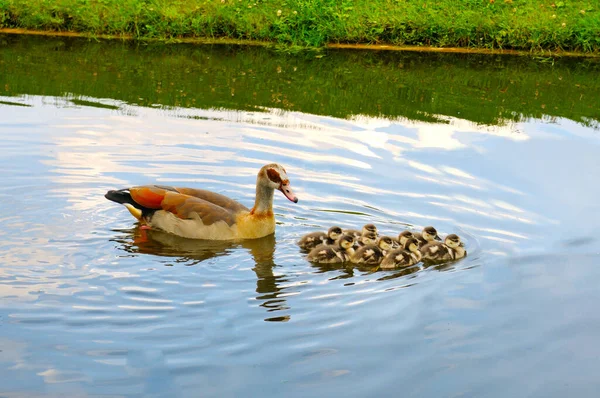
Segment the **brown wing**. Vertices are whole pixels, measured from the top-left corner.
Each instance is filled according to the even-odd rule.
[[[410,253],[405,250],[400,250],[393,252],[393,255],[397,263],[402,264],[408,264],[411,262],[411,258]]]
[[[233,225],[235,222],[236,211],[231,211],[201,198],[178,192],[180,190],[174,188],[157,186],[142,186],[129,189],[132,199],[137,203],[144,207],[152,209],[161,209],[170,212],[183,219],[190,219],[199,217],[205,225],[210,225],[218,221],[224,221],[229,225]]]
[[[165,195],[169,190],[165,189],[167,187],[149,186],[138,186],[129,188],[129,192],[133,201],[144,207],[151,209],[161,209],[161,204],[163,200]]]
[[[242,211],[249,211],[249,209],[243,205],[236,201],[231,199],[228,197],[220,194],[205,190],[190,188],[179,187],[175,188],[178,192],[198,198],[214,204],[225,209],[235,213]]]
[[[182,219],[191,219],[198,216],[205,225],[211,225],[216,222],[220,221],[224,221],[230,226],[234,224],[236,220],[235,213],[200,198],[176,192],[167,191],[161,204],[162,209],[170,212]]]

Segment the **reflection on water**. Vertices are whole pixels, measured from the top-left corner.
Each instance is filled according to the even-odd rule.
[[[227,241],[212,241],[188,239],[180,237],[157,230],[151,230],[141,229],[138,224],[133,230],[115,231],[126,233],[126,235],[113,240],[122,244],[122,250],[131,253],[138,253],[172,257],[176,257],[178,261],[188,266],[197,264],[203,261],[214,257],[226,255],[234,248],[243,248],[249,251],[256,264],[266,262],[273,264],[273,255],[275,248],[275,239],[273,235],[263,239],[249,240],[237,242]]]
[[[0,170],[4,176],[0,198],[0,396],[237,396],[241,395],[330,396],[390,396],[401,386],[403,396],[467,395],[593,396],[598,388],[597,310],[599,187],[597,116],[580,94],[594,95],[598,81],[590,78],[594,65],[559,65],[556,69],[504,60],[481,64],[464,57],[437,59],[329,54],[316,71],[313,60],[246,50],[185,47],[178,58],[175,46],[163,53],[125,46],[66,44],[55,49],[52,40],[43,57],[32,53],[28,43],[5,47],[0,55],[0,91]],[[218,191],[249,206],[253,201],[256,170],[271,160],[285,165],[301,200],[296,206],[279,196],[275,197],[276,235],[255,241],[228,243],[191,241],[152,230],[141,230],[127,211],[102,197],[108,189],[150,183],[197,187]],[[385,235],[433,224],[442,234],[457,233],[466,241],[469,257],[456,263],[389,271],[346,265],[309,264],[295,243],[303,233],[332,226],[355,227],[374,222]],[[286,72],[295,66],[318,80],[273,87],[291,76],[265,80],[275,62]],[[193,61],[207,70],[183,75],[178,67]],[[494,89],[516,79],[521,83],[501,94]],[[173,82],[173,90],[157,90],[156,83]],[[533,94],[519,115],[510,113]],[[547,78],[548,84],[535,95],[535,86]],[[154,75],[139,62],[157,65]],[[543,102],[549,116],[539,114]]]
[[[111,240],[120,244],[119,249],[133,255],[146,254],[160,257],[164,266],[199,266],[204,261],[221,256],[227,256],[233,249],[243,249],[249,256],[251,260],[242,261],[255,264],[252,269],[256,274],[257,281],[256,292],[256,300],[261,302],[260,306],[265,308],[268,313],[289,310],[285,297],[291,292],[285,290],[289,281],[284,274],[275,276],[273,270],[276,265],[274,259],[276,244],[275,234],[259,239],[236,242],[226,241],[209,241],[188,239],[165,233],[161,231],[142,229],[138,223],[134,229],[126,230],[117,230],[121,235]],[[352,278],[357,272],[368,275],[380,270],[377,266],[373,266],[362,264],[311,264],[316,273],[335,274],[328,279],[332,281]],[[421,270],[421,265],[387,272],[376,280],[380,281],[394,279],[413,274]],[[268,316],[264,321],[290,321],[290,315]],[[456,264],[447,263],[435,266],[430,268],[440,271],[454,269]],[[306,253],[300,252],[297,257],[304,257]]]
[[[254,264],[253,270],[257,276],[256,298],[268,312],[282,311],[288,309],[284,294],[279,294],[283,289],[280,285],[287,283],[285,276],[275,276],[273,272],[276,242],[275,235],[270,235],[264,238],[237,242],[225,241],[210,241],[187,239],[155,230],[141,229],[138,224],[133,230],[118,230],[122,235],[111,240],[120,244],[120,249],[130,254],[148,254],[160,257],[165,266],[175,266],[179,264],[187,266],[195,266],[208,259],[226,255],[235,249],[242,249],[248,253],[251,259],[250,261],[243,259],[245,263]],[[269,316],[266,321],[289,321],[289,315],[275,317]]]

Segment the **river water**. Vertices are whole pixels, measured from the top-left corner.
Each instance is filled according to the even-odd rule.
[[[158,397],[305,396],[596,396],[600,386],[599,303],[600,212],[599,64],[593,60],[348,52],[286,54],[260,48],[178,45],[133,45],[129,43],[0,36],[0,288],[0,397],[107,396]],[[276,192],[274,207],[278,224],[275,236],[241,244],[199,242],[139,228],[126,209],[104,199],[106,190],[150,183],[206,188],[252,205],[257,170],[269,161],[284,164],[300,203],[294,205]],[[391,234],[432,224],[443,234],[458,233],[465,241],[470,256],[459,262],[407,272],[309,264],[295,243],[302,234],[331,226],[358,227],[368,222]]]

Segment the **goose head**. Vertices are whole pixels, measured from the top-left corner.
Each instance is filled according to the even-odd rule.
[[[419,245],[417,240],[413,238],[408,238],[405,243],[405,249],[410,251],[414,253],[419,252]]]
[[[297,204],[298,199],[293,192],[285,168],[278,164],[274,163],[263,166],[260,170],[257,177],[257,186],[281,191],[287,199]]]
[[[393,242],[392,238],[388,236],[385,236],[380,238],[378,244],[379,248],[385,251],[389,251],[391,248],[393,244]]]
[[[449,247],[453,249],[455,249],[459,247],[464,246],[461,241],[459,236],[455,234],[451,234],[447,236],[446,237],[444,243]]]
[[[413,238],[413,236],[412,232],[408,231],[402,231],[398,236],[398,242],[399,242],[401,247],[404,248],[406,243],[408,239]]]
[[[340,227],[334,226],[330,228],[329,229],[327,233],[328,238],[334,241],[335,241],[342,236],[342,230]]]
[[[422,233],[422,237],[425,241],[430,242],[436,240],[441,240],[438,234],[436,229],[432,226],[427,226],[423,229]]]
[[[372,233],[376,235],[377,235],[377,227],[373,224],[367,224],[363,226],[362,231],[361,231],[363,235],[367,233]]]
[[[340,238],[339,243],[340,247],[346,250],[348,250],[352,248],[354,244],[355,240],[354,236],[350,234],[345,234]]]
[[[377,237],[376,233],[367,231],[362,234],[361,238],[361,242],[365,245],[375,245],[377,242]]]

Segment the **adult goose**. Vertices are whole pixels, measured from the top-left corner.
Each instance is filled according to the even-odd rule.
[[[280,164],[269,164],[262,167],[257,175],[255,203],[251,210],[229,197],[206,190],[155,185],[140,186],[108,191],[105,196],[109,200],[125,205],[132,215],[149,227],[158,229],[187,238],[214,240],[235,240],[260,238],[275,233],[275,218],[272,210],[274,190],[279,190],[292,202],[297,203],[298,199],[293,192],[285,169]]]

